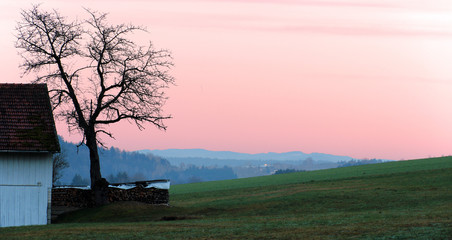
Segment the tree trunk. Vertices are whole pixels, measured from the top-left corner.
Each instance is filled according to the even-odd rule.
[[[90,170],[91,188],[93,196],[93,203],[97,206],[103,205],[108,203],[108,198],[107,194],[108,182],[102,178],[100,170],[100,161],[97,144],[97,137],[94,129],[91,129],[86,131],[85,130],[86,144],[89,149],[90,157]]]

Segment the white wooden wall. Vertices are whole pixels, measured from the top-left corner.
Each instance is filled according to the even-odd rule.
[[[0,152],[0,227],[47,224],[48,220],[48,205],[50,197],[52,184],[52,155],[48,153],[4,153]]]

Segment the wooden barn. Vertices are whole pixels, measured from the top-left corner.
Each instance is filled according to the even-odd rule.
[[[47,88],[46,84],[0,84],[0,227],[48,224],[50,217],[52,178],[52,155],[60,150]]]

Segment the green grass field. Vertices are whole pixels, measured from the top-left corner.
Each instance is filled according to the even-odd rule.
[[[452,239],[452,157],[438,158],[387,163],[253,178],[180,185],[172,186],[170,193],[170,207],[149,205],[135,202],[121,202],[98,208],[82,210],[68,214],[59,219],[59,223],[43,226],[0,228],[0,239]]]

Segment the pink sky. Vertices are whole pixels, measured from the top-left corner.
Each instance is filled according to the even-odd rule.
[[[110,127],[117,139],[107,144],[127,150],[181,148],[203,148],[211,150],[226,150],[250,153],[295,151],[328,153],[363,158],[409,159],[452,154],[452,1],[402,0],[327,0],[323,1],[305,0],[278,0],[156,1],[147,0],[123,1],[106,1],[70,0],[65,1],[45,1],[42,7],[46,9],[56,8],[69,17],[86,16],[82,7],[108,12],[112,23],[130,22],[148,27],[149,35],[137,35],[137,40],[145,42],[147,38],[153,40],[157,47],[170,49],[174,55],[175,68],[173,72],[178,84],[167,92],[170,98],[164,110],[175,117],[167,122],[168,130],[162,133],[149,125],[144,132],[131,125],[123,123]],[[29,8],[34,1],[4,0],[0,2],[0,48],[2,52],[0,67],[3,76],[0,82],[28,82],[32,75],[20,79],[19,60],[14,47],[14,22],[20,19],[20,8]],[[66,139],[73,141],[80,140],[79,136],[67,134],[65,125],[58,123],[58,132]]]

